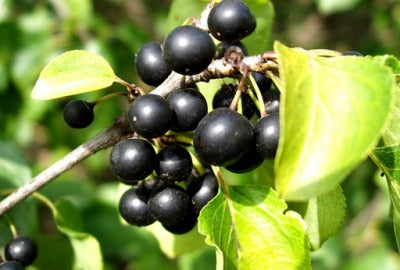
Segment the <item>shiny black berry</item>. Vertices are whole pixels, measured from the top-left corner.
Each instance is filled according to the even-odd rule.
[[[140,135],[147,138],[153,138],[161,136],[169,130],[172,125],[174,117],[173,113],[168,103],[165,99],[160,96],[151,94],[146,94],[148,95],[139,96],[131,105],[128,111],[128,120],[134,131]]]
[[[168,95],[167,100],[169,103],[171,108],[174,113],[175,117],[171,130],[181,132],[185,132],[194,130],[197,126],[200,121],[207,113],[207,104],[206,100],[202,94],[198,90],[191,88],[184,88],[173,92]]]
[[[182,234],[186,233],[190,231],[196,226],[197,222],[197,217],[198,217],[195,211],[193,206],[189,207],[188,211],[181,221],[176,224],[162,224],[165,229],[170,232],[174,234]]]
[[[0,263],[0,270],[24,270],[24,268],[19,262],[13,261],[5,261],[7,262]]]
[[[154,86],[161,84],[168,76],[171,72],[171,70],[167,64],[166,64],[162,55],[162,50],[160,44],[156,42],[152,41],[143,45],[138,52],[135,59],[135,67],[141,79],[147,84]]]
[[[94,114],[93,109],[95,104],[93,103],[82,100],[74,100],[67,103],[64,109],[64,120],[68,125],[69,126],[73,128],[84,128],[88,126],[93,122],[94,118]]]
[[[218,108],[205,116],[200,122],[195,132],[193,139],[194,148],[200,159],[212,165],[225,166],[232,164],[237,161],[240,157],[248,148],[252,142],[254,133],[253,128],[249,120],[242,115],[234,111],[227,108]]]
[[[184,189],[179,186],[175,185],[170,185],[156,190],[151,194],[151,195],[148,201],[150,212],[158,221],[165,225],[174,225],[182,222],[185,218],[188,212],[192,206],[190,198],[188,194]]]
[[[33,263],[37,256],[37,246],[34,240],[29,237],[25,236],[18,236],[6,244],[4,252],[5,258],[9,261],[16,261],[20,263],[24,267],[29,265]]]
[[[198,214],[202,208],[213,198],[217,195],[219,187],[217,179],[213,173],[209,172],[194,180],[190,183],[187,189],[188,192],[191,197],[194,208]]]
[[[155,166],[156,160],[156,154],[151,144],[145,140],[139,139],[127,139],[120,142],[114,146],[111,152],[110,157],[110,161],[111,169],[116,176],[121,179],[121,181],[127,184],[136,184],[138,180],[144,179],[151,174]]]
[[[237,85],[232,84],[222,85],[221,89],[216,92],[213,98],[212,104],[214,109],[222,107],[226,107],[227,108],[230,106],[235,95],[237,90]],[[250,94],[244,93],[241,95],[242,103],[242,107],[243,115],[244,115],[249,119],[252,117],[256,110],[256,106],[249,95]]]
[[[157,160],[155,170],[160,179],[169,183],[179,182],[187,179],[191,173],[192,169],[192,160],[190,155],[188,151],[177,143],[165,146],[157,155]]]
[[[124,220],[130,224],[138,226],[146,226],[151,224],[156,220],[150,213],[148,205],[148,200],[150,192],[145,186],[139,185],[138,187],[134,187],[129,189],[124,193],[120,199],[118,208],[120,214]]]
[[[241,158],[231,165],[224,167],[228,170],[232,172],[240,174],[248,172],[253,170],[261,165],[264,159],[260,155],[257,151],[256,148],[255,143],[252,143],[245,153],[241,156]]]
[[[215,47],[211,38],[207,32],[195,27],[186,25],[178,27],[168,34],[163,44],[163,55],[166,62],[170,67],[173,70],[181,74],[190,75],[196,74],[206,69],[213,59],[215,52]]]
[[[251,72],[251,74],[256,82],[258,87],[262,94],[270,89],[272,84],[272,80],[268,77],[261,73],[257,72]]]
[[[224,0],[214,7],[210,12],[208,19],[208,26],[211,33],[216,39],[227,42],[236,42],[242,39],[250,34],[255,30],[256,26],[256,20],[254,16],[247,5],[243,1],[237,0]]]
[[[216,51],[215,58],[218,59],[224,57],[225,53],[228,49],[232,49],[232,47],[236,47],[241,50],[244,56],[248,55],[248,52],[244,44],[240,42],[230,43],[224,42],[220,42],[216,47]]]
[[[255,140],[257,152],[265,159],[271,159],[275,157],[278,145],[279,139],[280,130],[279,121],[279,114],[272,114],[259,119],[255,126]]]
[[[274,114],[279,113],[280,101],[280,91],[276,89],[269,89],[266,93],[265,91],[264,100],[265,110],[267,114]]]

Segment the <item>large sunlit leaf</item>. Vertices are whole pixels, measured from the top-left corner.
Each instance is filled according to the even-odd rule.
[[[75,50],[64,53],[52,60],[42,71],[35,85],[31,95],[35,99],[52,99],[97,90],[110,86],[117,78],[108,62],[102,57],[89,51],[79,50]]]
[[[378,62],[391,68],[397,79],[397,88],[396,86],[394,101],[395,99],[395,105],[392,110],[389,117],[388,124],[383,134],[383,138],[385,145],[392,145],[400,143],[400,96],[400,64],[399,60],[395,57],[391,55],[385,55],[381,56],[377,56],[373,59]]]
[[[343,56],[327,58],[316,56],[305,50],[297,48],[291,49],[277,42],[274,47],[278,54],[278,58],[283,85],[281,101],[281,132],[280,143],[275,163],[276,187],[281,196],[288,200],[306,200],[331,191],[345,178],[355,166],[369,154],[382,132],[389,114],[393,105],[393,94],[395,87],[395,81],[390,69],[372,59],[350,56]]]
[[[64,200],[60,200],[54,205],[53,212],[55,218],[57,229],[69,238],[74,253],[73,270],[82,270],[103,269],[103,262],[102,255],[99,243],[93,236],[83,231],[83,223],[80,215],[75,208],[69,201]]]
[[[330,192],[321,196],[312,198],[307,203],[295,203],[293,209],[297,211],[302,215],[304,220],[307,225],[307,232],[309,236],[312,249],[319,249],[323,243],[337,232],[342,226],[345,220],[346,210],[346,200],[343,194],[343,191],[339,185],[337,188]]]
[[[202,211],[199,218],[200,222],[199,228],[201,233],[205,234],[207,243],[216,247],[217,251],[217,269],[240,269],[244,270],[261,269],[284,269],[291,270],[310,269],[309,241],[300,217],[291,212],[285,213],[287,207],[284,201],[280,199],[273,189],[263,186],[227,186],[225,192],[220,192]]]
[[[384,173],[386,177],[388,183],[389,191],[392,203],[392,214],[395,233],[397,241],[397,245],[400,251],[400,144],[395,146],[391,146],[381,147],[376,148],[371,156],[374,161],[378,166]]]

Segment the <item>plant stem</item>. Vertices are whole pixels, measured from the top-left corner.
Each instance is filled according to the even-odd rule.
[[[17,230],[15,226],[12,221],[8,215],[3,215],[3,216],[9,225],[10,229],[11,232],[14,238],[18,237],[18,235],[19,235]]]
[[[260,106],[258,106],[260,113],[261,117],[267,116],[266,115],[266,113],[265,106],[261,91],[260,90],[254,78],[250,72],[249,77],[250,81],[255,92],[257,97],[258,105]]]
[[[94,101],[92,102],[96,105],[103,101],[116,96],[125,96],[125,98],[128,94],[124,92],[114,92],[116,93],[112,93],[101,97]]]

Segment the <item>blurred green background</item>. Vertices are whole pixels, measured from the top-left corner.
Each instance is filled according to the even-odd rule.
[[[41,70],[52,58],[67,50],[82,49],[93,51],[103,56],[108,60],[118,76],[129,82],[133,82],[149,90],[136,76],[134,66],[135,53],[143,43],[152,40],[161,41],[171,28],[184,20],[168,12],[172,4],[183,14],[198,16],[206,1],[128,0],[0,0],[0,169],[0,189],[16,187],[49,166],[58,159],[108,126],[128,105],[122,97],[108,100],[95,107],[95,122],[85,130],[72,130],[64,123],[62,113],[63,107],[71,98],[48,101],[38,101],[30,99],[30,93]],[[176,269],[189,270],[214,269],[215,259],[213,248],[205,246],[174,258],[168,258],[161,250],[156,238],[146,230],[122,225],[117,215],[118,185],[108,166],[108,151],[102,151],[75,167],[44,188],[41,192],[53,201],[63,198],[72,202],[82,217],[84,231],[96,237],[101,245],[106,269]],[[400,1],[392,0],[274,0],[275,15],[272,37],[292,46],[300,46],[307,49],[324,48],[342,51],[357,50],[365,54],[393,54],[398,56],[400,51]],[[353,269],[400,269],[400,258],[397,251],[389,211],[390,202],[384,180],[371,162],[367,160],[356,169],[343,184],[348,205],[346,223],[341,231],[312,256],[314,270]],[[57,231],[51,212],[42,204],[31,199],[10,211],[9,215],[21,233],[34,237],[39,242],[39,258],[29,269],[73,269],[74,256],[70,242]],[[92,100],[111,92],[125,90],[120,86],[113,86],[107,89],[73,97]],[[12,237],[6,221],[0,217],[0,249]],[[264,2],[254,0],[247,3]]]

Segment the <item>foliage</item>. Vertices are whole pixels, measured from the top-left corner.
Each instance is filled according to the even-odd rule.
[[[282,134],[276,162],[267,161],[255,171],[240,176],[223,170],[219,175],[226,183],[217,196],[201,213],[198,230],[182,236],[174,236],[165,232],[158,223],[146,229],[125,226],[118,218],[116,207],[121,190],[108,168],[108,151],[99,153],[67,173],[7,213],[20,232],[31,235],[39,242],[39,258],[29,269],[197,269],[211,269],[216,264],[219,269],[397,269],[400,265],[396,244],[400,247],[399,148],[399,88],[397,83],[400,67],[398,59],[391,55],[361,57],[320,57],[315,51],[288,47],[273,39],[285,40],[299,30],[295,23],[283,21],[276,31],[283,35],[272,35],[274,13],[277,26],[287,10],[279,8],[283,3],[273,3],[267,0],[248,0],[249,5],[257,18],[257,32],[243,40],[251,55],[274,48],[277,53],[282,77],[277,83],[282,93]],[[63,124],[61,109],[68,100],[36,101],[29,97],[33,88],[33,96],[47,99],[73,95],[92,100],[122,87],[114,85],[102,91],[120,78],[143,86],[135,75],[133,66],[134,54],[143,43],[151,39],[162,40],[162,36],[190,16],[199,16],[207,1],[173,1],[167,14],[164,1],[138,1],[141,8],[130,14],[134,8],[126,1],[70,1],[54,1],[0,2],[0,33],[4,40],[0,45],[0,186],[2,195],[23,184],[54,161],[110,124],[117,115],[125,109],[127,103],[107,102],[96,107],[95,124],[83,131],[72,131]],[[363,49],[372,55],[384,52],[391,54],[399,53],[391,45],[400,33],[399,22],[389,28],[385,22],[392,20],[395,12],[388,13],[377,5],[370,15],[373,21],[370,28],[370,35],[355,43],[351,34],[342,38],[341,45],[334,42],[320,46],[338,49]],[[346,12],[369,10],[368,1],[337,1],[317,0],[317,10],[303,16],[319,14],[327,21]],[[7,220],[0,218],[1,249],[11,236]],[[209,102],[220,83],[198,84]],[[384,43],[373,34],[387,29],[395,36]],[[55,93],[42,85],[55,85],[60,91]],[[308,44],[299,44],[308,49],[316,44]],[[382,170],[387,182],[378,176]],[[392,221],[388,217],[390,203]]]

